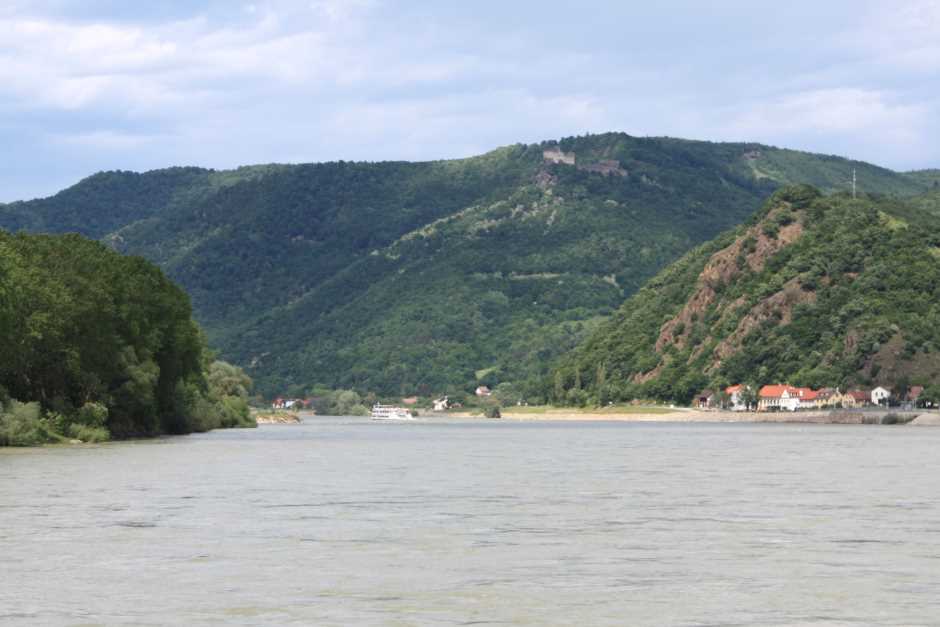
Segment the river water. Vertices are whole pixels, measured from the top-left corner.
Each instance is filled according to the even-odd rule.
[[[107,445],[0,451],[0,625],[940,625],[940,429],[867,426],[459,421],[383,424],[361,419],[310,418],[306,423]]]

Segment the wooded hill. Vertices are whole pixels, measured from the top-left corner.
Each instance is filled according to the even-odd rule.
[[[298,391],[316,384],[396,394],[438,393],[513,380],[528,394],[536,394],[552,360],[576,346],[644,282],[687,251],[748,218],[781,183],[809,182],[827,191],[846,189],[855,167],[863,190],[901,197],[925,192],[936,180],[928,173],[905,175],[864,163],[752,144],[725,144],[607,134],[502,148],[475,158],[421,163],[338,163],[257,166],[222,172],[180,167],[146,173],[114,172],[97,174],[54,196],[0,207],[0,228],[53,232],[76,231],[155,262],[191,295],[196,316],[224,357],[247,367],[265,393],[282,392],[292,383]]]
[[[733,383],[785,383],[816,388],[827,387],[926,385],[940,381],[940,223],[936,193],[910,200],[835,195],[827,197],[807,185],[780,189],[751,221],[699,247],[662,271],[633,297],[581,347],[565,358],[554,376],[552,394],[558,402],[579,403],[649,398],[686,402],[702,388],[722,389]]]

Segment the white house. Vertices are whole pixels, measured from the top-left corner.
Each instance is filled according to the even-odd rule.
[[[880,405],[884,404],[886,405],[891,396],[891,391],[879,386],[875,388],[871,391],[871,402],[876,405]]]
[[[764,385],[759,392],[758,411],[765,411],[776,410],[795,411],[800,407],[800,389],[787,385]]]
[[[446,411],[449,407],[449,400],[447,396],[442,397],[444,398],[437,399],[433,401],[434,411]]]
[[[732,411],[745,411],[748,409],[743,399],[744,391],[745,393],[745,386],[741,384],[738,384],[727,387],[725,391],[730,400],[730,407]]]

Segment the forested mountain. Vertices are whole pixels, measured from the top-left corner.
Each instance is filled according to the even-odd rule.
[[[553,395],[558,402],[606,401],[648,397],[685,402],[706,386],[715,389],[736,383],[762,384],[784,382],[813,388],[862,385],[929,384],[940,379],[940,226],[935,195],[908,200],[833,195],[826,197],[812,187],[796,186],[778,190],[753,220],[695,249],[651,280],[585,343],[565,359],[555,374]]]
[[[781,184],[803,180],[828,191],[846,189],[856,168],[862,190],[896,196],[920,194],[933,183],[927,174],[902,174],[864,163],[752,144],[725,144],[607,134],[503,148],[472,159],[419,163],[389,162],[257,166],[225,172],[180,168],[144,173],[114,172],[95,175],[51,198],[0,206],[0,228],[55,232],[76,231],[101,239],[119,251],[142,255],[160,265],[192,298],[196,315],[223,356],[246,366],[265,392],[317,383],[390,393],[433,393],[511,379],[536,384],[554,357],[573,347],[655,273],[693,247],[744,220]]]
[[[139,257],[124,257],[98,243],[77,235],[13,235],[0,231],[0,444],[34,444],[65,437],[89,440],[174,433],[251,424],[246,401],[249,379],[232,366],[210,360],[201,332],[192,318],[188,296],[152,264]]]

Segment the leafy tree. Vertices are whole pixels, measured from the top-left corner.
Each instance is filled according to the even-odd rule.
[[[5,442],[31,444],[68,437],[97,442],[108,438],[180,433],[217,427],[252,424],[247,407],[232,399],[246,399],[250,380],[230,366],[218,363],[208,368],[204,337],[192,319],[188,297],[153,265],[140,258],[125,257],[80,236],[12,235],[0,231],[0,356],[0,386],[3,390]],[[216,383],[225,389],[216,393],[213,388]]]

